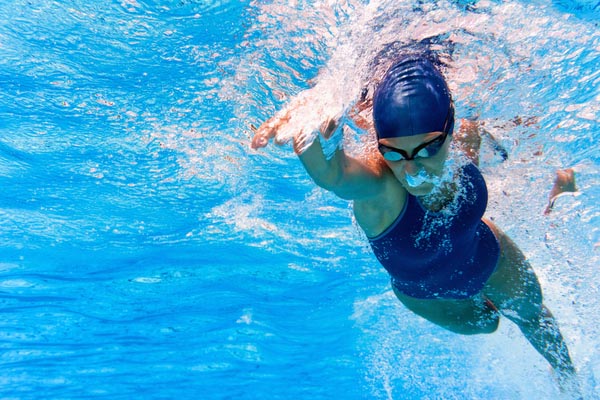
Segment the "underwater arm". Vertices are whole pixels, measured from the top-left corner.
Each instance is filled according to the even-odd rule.
[[[294,139],[294,148],[300,160],[308,173],[317,185],[336,194],[338,197],[349,200],[357,200],[369,198],[378,193],[382,183],[380,169],[347,155],[341,146],[337,146],[331,157],[326,157],[321,140],[317,139],[310,143],[306,143],[306,135],[297,135]],[[332,119],[321,128],[321,137],[326,140],[336,140],[330,136],[339,129],[339,122]]]
[[[352,200],[366,199],[376,194],[381,184],[382,167],[376,160],[364,162],[347,155],[341,147],[343,140],[342,117],[328,118],[323,116],[321,124],[316,124],[317,129],[310,129],[299,116],[297,112],[299,108],[312,103],[307,100],[315,100],[305,92],[304,95],[293,99],[291,103],[256,129],[250,146],[254,149],[265,148],[272,139],[275,144],[282,145],[292,136],[295,151],[306,170],[317,185],[336,194],[343,199]],[[328,109],[312,113],[312,118],[327,115]]]
[[[499,155],[504,161],[508,159],[508,152],[498,141],[492,134],[485,129],[484,125],[481,121],[470,119],[462,119],[459,130],[454,135],[454,137],[462,151],[472,163],[479,166],[479,155],[483,136],[487,138],[495,154]]]

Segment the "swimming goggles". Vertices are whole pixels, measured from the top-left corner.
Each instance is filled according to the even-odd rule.
[[[382,144],[378,144],[378,149],[384,158],[389,161],[413,160],[416,158],[425,158],[435,156],[440,150],[448,134],[446,131],[443,134],[430,141],[424,143],[415,148],[410,155],[404,150]]]
[[[435,156],[441,149],[448,135],[452,125],[454,112],[453,106],[451,103],[444,125],[443,134],[433,139],[418,146],[412,151],[410,155],[404,150],[382,144],[378,144],[379,151],[386,160],[394,162],[405,160],[406,161],[413,160],[417,158],[426,158]]]

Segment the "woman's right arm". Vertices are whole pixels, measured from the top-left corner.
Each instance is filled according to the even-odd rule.
[[[337,148],[330,159],[326,157],[319,139],[314,139],[311,144],[304,143],[305,135],[299,135],[294,138],[294,148],[300,160],[308,173],[317,185],[336,194],[338,197],[349,200],[364,200],[375,197],[383,191],[383,178],[384,170],[381,164],[376,159],[369,162],[359,160],[346,154],[342,148]],[[331,120],[321,129],[323,137],[329,137],[337,127],[337,122]]]
[[[332,156],[328,159],[324,153],[319,138],[300,132],[294,136],[294,150],[308,173],[317,185],[334,193],[341,198],[349,200],[365,200],[373,198],[382,193],[383,189],[383,183],[384,167],[379,160],[364,161],[358,160],[348,155],[340,148],[336,149]],[[252,143],[252,148],[257,149],[267,146],[270,140],[276,140],[277,132],[282,125],[289,123],[289,112],[282,112],[265,122],[256,130]],[[330,120],[321,127],[322,137],[329,138],[336,129],[338,121]]]

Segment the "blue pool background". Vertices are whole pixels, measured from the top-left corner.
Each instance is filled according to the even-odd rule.
[[[328,68],[340,81],[356,71],[332,62],[350,42],[349,57],[378,41],[393,40],[386,28],[398,23],[398,38],[435,36],[455,41],[453,83],[458,113],[477,114],[510,152],[509,160],[501,164],[485,146],[482,166],[490,191],[489,215],[518,242],[535,266],[545,291],[546,302],[557,316],[580,374],[586,398],[600,398],[600,348],[597,268],[600,248],[599,168],[600,60],[599,5],[593,1],[474,2],[344,1],[126,1],[0,1],[0,296],[0,399],[173,399],[289,399],[505,399],[554,398],[559,394],[548,367],[508,321],[493,336],[457,336],[431,325],[403,309],[390,292],[387,275],[377,263],[351,218],[349,205],[314,187],[288,147],[250,151],[251,124],[259,125],[297,93],[313,84],[318,72]],[[575,166],[580,193],[559,198],[555,212],[545,218],[542,214],[555,169]],[[518,116],[533,123],[514,123]]]

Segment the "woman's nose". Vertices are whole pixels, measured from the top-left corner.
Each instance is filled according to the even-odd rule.
[[[413,176],[417,175],[420,169],[420,168],[414,160],[406,160],[404,164],[404,169],[405,173],[410,175]]]

